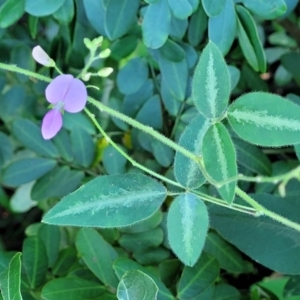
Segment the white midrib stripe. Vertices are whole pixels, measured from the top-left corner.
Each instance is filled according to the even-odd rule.
[[[217,78],[215,73],[213,56],[211,52],[209,52],[209,58],[207,68],[207,74],[205,90],[206,97],[206,101],[208,101],[209,106],[212,117],[216,117],[216,107],[218,90],[217,85]]]
[[[254,123],[258,127],[263,127],[270,130],[283,130],[296,131],[300,131],[300,121],[295,119],[290,119],[279,116],[269,115],[267,111],[261,111],[241,110],[236,109],[233,111],[228,113],[228,115],[234,118],[237,122]]]
[[[216,145],[216,149],[218,158],[218,162],[221,168],[222,181],[223,180],[225,180],[229,178],[227,165],[226,161],[227,162],[225,154],[223,150],[222,143],[222,142],[219,136],[217,128],[214,125],[213,130],[213,137],[215,141]],[[224,186],[226,190],[227,193],[229,193],[229,188],[228,184],[225,184]]]

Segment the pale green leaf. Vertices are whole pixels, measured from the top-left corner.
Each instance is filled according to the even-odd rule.
[[[257,92],[253,92],[242,96],[230,105],[228,112],[228,119],[235,132],[243,139],[251,143],[256,144],[261,146],[276,147],[300,143],[300,107],[292,102],[277,95]]]
[[[199,62],[196,67],[192,85],[192,93],[195,104],[198,109],[205,117],[213,119],[220,118],[227,108],[230,92],[230,76],[225,62],[218,48],[210,41],[201,54]]]
[[[208,213],[205,205],[201,199],[192,194],[186,193],[175,198],[170,207],[168,214],[167,224],[168,232],[168,237],[171,248],[178,257],[185,265],[192,266],[196,263],[201,254],[205,241],[209,223]]]
[[[205,178],[200,170],[198,163],[178,152],[176,152],[174,164],[174,174],[177,181],[184,186],[190,188],[196,188],[200,186],[205,182]],[[198,156],[202,156],[202,144],[203,138],[211,123],[201,115],[199,115],[194,118],[186,128],[181,137],[179,141],[179,145],[185,148],[193,153]]]
[[[131,225],[149,217],[160,207],[166,196],[166,191],[163,185],[151,178],[141,174],[127,174],[123,175],[100,176],[92,180],[82,187],[64,198],[44,216],[43,222],[58,225],[65,225],[97,227],[119,227]]]
[[[216,123],[208,129],[203,139],[203,148],[202,146],[203,159],[205,167],[210,176],[217,182],[221,182],[237,176],[236,153],[232,142],[229,134],[227,130],[224,125],[220,123]],[[218,189],[219,192],[223,199],[230,203],[233,201],[235,193],[236,180],[225,184]]]
[[[156,300],[157,298],[158,288],[154,281],[146,274],[141,271],[137,270],[133,270],[125,273],[122,277],[117,290],[117,296],[119,300],[148,300],[146,299]]]

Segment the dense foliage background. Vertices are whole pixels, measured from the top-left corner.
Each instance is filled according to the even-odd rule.
[[[210,212],[210,227],[200,259],[194,266],[185,266],[170,249],[167,233],[167,213],[178,188],[168,184],[169,194],[160,209],[147,219],[128,227],[95,229],[66,226],[53,226],[41,223],[42,216],[65,196],[100,175],[111,175],[142,172],[121,155],[97,129],[85,112],[74,114],[65,113],[63,128],[53,140],[47,141],[41,137],[40,125],[48,104],[45,100],[46,83],[35,78],[6,70],[0,65],[0,164],[0,277],[1,299],[147,299],[155,299],[158,287],[157,299],[300,299],[300,233],[265,217],[254,217],[206,202]],[[300,37],[299,8],[297,0],[144,0],[0,0],[0,62],[16,66],[53,78],[58,75],[57,70],[37,64],[32,57],[32,47],[40,45],[64,73],[76,75],[85,70],[82,78],[88,86],[89,95],[98,101],[158,131],[177,143],[187,124],[198,114],[191,95],[192,77],[201,52],[210,40],[216,45],[227,63],[231,82],[231,101],[249,91],[260,91],[279,94],[300,105]],[[265,148],[246,143],[231,132],[236,152],[239,173],[249,176],[280,176],[270,182],[257,182],[240,181],[238,186],[248,193],[253,193],[256,200],[299,224],[299,170],[300,149],[297,145],[280,148]],[[141,131],[89,104],[88,107],[107,134],[129,157],[151,170],[173,180],[174,151]],[[90,41],[100,36],[105,37],[99,45],[101,51],[112,50],[91,63],[89,70],[84,69],[90,58]],[[198,191],[214,197],[220,197],[213,185],[203,184]],[[134,285],[136,277],[143,283],[146,289]],[[22,262],[21,283],[21,295],[19,289],[20,258]],[[101,179],[95,189],[107,188]],[[111,227],[116,227],[112,216]],[[129,273],[132,269],[140,273]]]

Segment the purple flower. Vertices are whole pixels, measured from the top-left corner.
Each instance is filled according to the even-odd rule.
[[[70,113],[76,113],[81,111],[85,107],[87,99],[87,91],[85,85],[79,79],[75,78],[71,75],[67,75],[63,74],[56,77],[47,87],[45,93],[47,101],[51,104],[52,109],[44,116],[42,124],[42,135],[44,139],[50,139],[54,137],[62,127],[63,120],[62,119],[62,113],[64,110]]]

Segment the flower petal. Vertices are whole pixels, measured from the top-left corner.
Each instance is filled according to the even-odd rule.
[[[36,61],[42,65],[47,66],[54,66],[54,62],[52,60],[48,55],[40,46],[35,46],[32,51],[32,55],[35,60]]]
[[[65,111],[72,113],[76,113],[80,111],[85,107],[87,100],[87,90],[83,82],[80,80],[76,78],[77,79],[73,79],[67,91],[63,100],[61,100],[65,103],[64,108]]]
[[[42,131],[42,134],[43,138],[47,140],[53,138],[58,132],[61,129],[62,125],[62,116],[60,111],[55,109],[53,109],[46,113],[46,114],[43,119],[41,131]]]
[[[68,75],[64,74],[60,75],[53,79],[53,80],[47,87],[45,91],[46,98],[49,103],[55,104],[60,101],[63,101],[68,90],[69,89],[74,78],[72,75]]]

